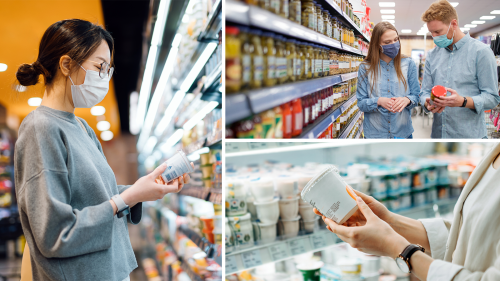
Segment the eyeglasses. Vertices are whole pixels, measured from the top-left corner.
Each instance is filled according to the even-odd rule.
[[[114,71],[114,67],[112,67],[106,62],[101,62],[100,65],[99,77],[102,79],[109,77],[111,79],[112,76]],[[99,62],[92,61],[92,62],[97,63]]]

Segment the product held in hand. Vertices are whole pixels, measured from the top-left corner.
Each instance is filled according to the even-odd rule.
[[[444,97],[447,95],[447,91],[445,87],[443,86],[438,85],[433,87],[431,93],[431,97],[430,104],[433,105],[433,101],[434,101],[436,97]]]
[[[161,176],[166,183],[170,182],[178,178],[184,174],[193,172],[194,170],[186,156],[184,152],[178,151],[174,156],[170,158],[166,161],[167,167]]]
[[[304,188],[301,194],[302,199],[310,204],[314,207],[326,217],[331,219],[338,224],[342,224],[349,219],[351,215],[355,213],[358,208],[356,201],[356,196],[354,192],[340,176],[336,167],[332,165],[329,165],[314,177],[309,182]]]

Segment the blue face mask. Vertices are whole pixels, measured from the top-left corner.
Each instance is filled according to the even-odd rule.
[[[392,44],[386,45],[381,45],[383,53],[392,59],[394,59],[397,55],[399,51],[400,47],[400,45],[399,41],[397,42]]]
[[[448,31],[447,30],[446,34],[434,37],[433,38],[434,43],[438,46],[438,47],[443,48],[447,47],[452,44],[454,35],[454,31],[451,39],[447,39],[447,35],[451,26],[451,21],[450,24]]]

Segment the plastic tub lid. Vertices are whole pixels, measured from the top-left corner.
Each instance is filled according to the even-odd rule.
[[[445,87],[440,85],[439,85],[432,87],[432,92],[434,96],[441,97],[446,96],[447,91]]]
[[[281,221],[287,222],[292,221],[296,221],[300,220],[301,216],[299,214],[298,216],[292,219],[281,219]]]
[[[276,225],[277,223],[278,222],[272,223],[268,223],[258,222],[257,224],[260,226],[267,226]]]
[[[229,220],[233,222],[235,222],[243,220],[250,220],[251,218],[251,217],[250,213],[246,213],[245,215],[240,216],[228,217]]]
[[[301,197],[299,196],[296,197],[291,199],[280,199],[279,201],[285,202],[296,201]]]
[[[275,203],[279,201],[279,198],[275,198],[271,201],[267,202],[254,202],[254,205],[264,205],[271,204]]]
[[[299,264],[296,266],[298,270],[306,271],[307,270],[317,270],[324,266],[324,262],[322,261],[316,261],[314,262],[310,262]]]

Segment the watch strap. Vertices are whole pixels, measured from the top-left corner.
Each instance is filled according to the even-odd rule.
[[[129,214],[130,213],[130,209],[129,207],[124,201],[118,193],[117,195],[115,195],[111,198],[115,203],[117,206],[118,211],[117,214],[118,218],[120,218]]]
[[[404,249],[400,256],[404,259],[408,266],[411,273],[412,268],[410,263],[409,261],[411,257],[415,252],[420,250],[421,251],[425,253],[425,248],[417,244],[410,244]]]
[[[467,98],[466,97],[462,97],[464,98],[464,101],[461,107],[466,107],[467,103]]]

